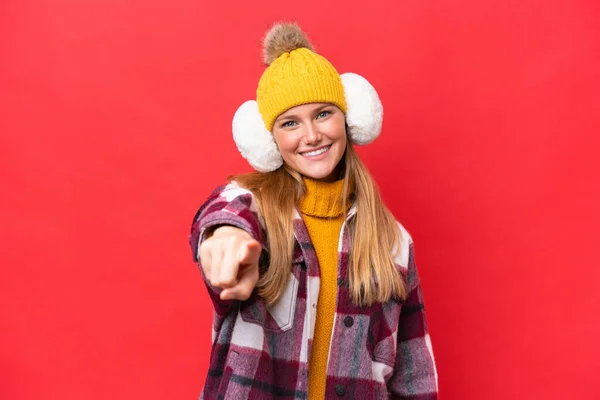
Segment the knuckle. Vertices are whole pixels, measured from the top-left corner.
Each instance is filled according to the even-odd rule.
[[[229,287],[234,285],[235,284],[235,280],[232,278],[228,278],[224,279],[221,279],[220,282],[222,286],[227,286]]]
[[[208,255],[209,251],[209,246],[205,243],[207,242],[203,242],[200,246],[199,252],[201,258],[205,258]]]
[[[210,252],[207,251],[203,249],[201,249],[199,256],[201,261],[207,262],[209,260],[210,256]]]
[[[210,282],[212,286],[219,288],[222,287],[222,280],[218,277],[214,277],[214,276],[210,278]]]
[[[216,240],[213,236],[202,241],[201,245],[200,246],[202,250],[202,248],[206,249],[209,249],[213,247]]]

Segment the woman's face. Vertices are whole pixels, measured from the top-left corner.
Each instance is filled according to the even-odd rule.
[[[286,165],[304,176],[317,180],[332,181],[338,179],[340,161],[345,152],[346,142],[345,115],[337,106],[327,103],[311,103],[297,106],[290,109],[278,116],[273,125],[273,136]]]

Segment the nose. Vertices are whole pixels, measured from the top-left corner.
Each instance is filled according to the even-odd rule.
[[[308,145],[316,144],[317,143],[321,140],[322,136],[319,130],[315,125],[311,123],[312,124],[306,124],[305,126],[305,130],[303,138],[305,143]]]

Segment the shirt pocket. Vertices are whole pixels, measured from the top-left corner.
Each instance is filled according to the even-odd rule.
[[[241,306],[240,311],[241,316],[244,321],[257,324],[263,327],[266,331],[277,332],[284,332],[290,330],[294,324],[299,284],[298,280],[293,273],[289,273],[288,282],[284,291],[278,300],[273,304],[266,306],[263,300],[258,298],[250,304],[245,304]]]
[[[297,297],[299,284],[298,279],[290,272],[286,288],[280,298],[273,304],[267,307],[269,313],[276,325],[276,330],[282,331],[286,331],[292,328],[294,322],[296,306],[298,301]]]

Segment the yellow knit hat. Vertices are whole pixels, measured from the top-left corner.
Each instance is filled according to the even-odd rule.
[[[299,27],[293,23],[278,23],[266,35],[263,47],[265,63],[269,65],[263,74],[258,84],[256,101],[261,115],[268,131],[272,131],[274,122],[279,115],[289,109],[298,105],[317,102],[332,103],[346,113],[347,108],[342,81],[339,74],[329,61],[313,51],[309,41]]]

